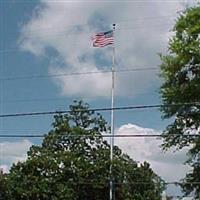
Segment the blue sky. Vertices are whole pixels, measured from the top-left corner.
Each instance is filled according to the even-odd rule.
[[[20,38],[22,34],[22,30],[26,24],[28,24],[33,16],[34,9],[38,6],[40,6],[39,1],[2,1],[1,5],[2,7],[1,17],[2,21],[1,38],[3,42],[1,50],[1,79],[12,78],[14,79],[1,81],[2,93],[1,95],[2,107],[1,113],[9,113],[54,110],[59,110],[66,109],[69,104],[75,99],[83,99],[91,104],[92,107],[106,107],[110,106],[110,99],[109,86],[104,95],[100,94],[100,98],[96,98],[96,93],[89,92],[80,93],[79,91],[71,94],[63,94],[60,90],[60,85],[56,84],[52,78],[29,78],[16,80],[15,77],[27,77],[41,75],[50,75],[49,68],[53,62],[60,62],[60,65],[66,65],[66,63],[62,64],[63,58],[59,59],[59,53],[54,47],[46,45],[45,55],[37,56],[26,49],[22,51],[20,48]],[[157,75],[159,70],[150,72],[149,71],[133,72],[131,74],[142,76],[153,76],[157,80],[152,79],[143,85],[143,80],[132,80],[127,81],[128,92],[122,95],[117,96],[115,105],[153,104],[160,102],[157,91],[159,85]],[[152,117],[144,122],[143,118],[146,116],[146,112],[137,112],[137,118],[132,114],[120,112],[120,115],[128,115],[125,120],[124,116],[116,122],[117,127],[126,122],[126,120],[134,117],[135,123],[145,126],[160,129],[160,113],[150,111],[152,116],[156,117],[155,121],[159,120],[154,127]],[[110,69],[111,57],[105,56],[106,53],[110,54],[110,48],[102,49],[93,49],[89,47],[95,59],[94,62],[101,69]],[[94,31],[106,30],[110,28],[109,20],[102,13],[97,13],[96,16],[90,18]],[[118,54],[118,50],[116,47],[117,61],[123,66],[117,66],[118,69],[128,68],[157,67],[150,59],[151,65],[147,66],[136,63],[129,66],[125,66],[125,62],[120,61],[125,59]],[[43,37],[48,37],[51,33],[55,39],[63,36],[63,30],[59,24],[60,32],[54,33],[55,28],[36,27],[36,31],[44,30]],[[129,23],[123,23],[124,30],[120,31],[116,31],[116,40],[119,34],[127,42],[125,28],[134,27],[131,23],[134,19],[134,15]],[[11,119],[3,119],[3,130],[10,130],[11,126],[7,126]],[[13,130],[17,129],[19,123],[19,131],[25,128],[26,123],[22,122],[23,127],[20,126],[21,118]],[[121,79],[126,79],[128,73],[120,73]],[[90,35],[93,34],[92,30],[88,34],[88,44],[91,46]],[[27,129],[35,130],[30,126],[30,122],[27,122]],[[148,53],[148,49],[144,52],[145,45],[143,45],[141,52]],[[134,30],[127,30],[128,34],[134,34]],[[153,60],[159,59],[156,51]],[[141,85],[141,90],[137,89],[134,85]],[[156,26],[163,25],[156,22]],[[75,76],[79,79],[83,76]],[[80,66],[79,72],[83,71]],[[140,28],[136,29],[138,34]],[[94,80],[95,75],[91,75]],[[115,85],[120,85],[118,81]],[[15,123],[15,118],[11,124]],[[88,88],[87,84],[83,87]],[[80,56],[85,56],[84,53]],[[143,30],[145,26],[142,25]],[[77,45],[75,48],[79,48]],[[156,17],[154,20],[157,21]],[[140,51],[137,46],[136,48]],[[109,79],[109,74],[107,79]]]
[[[117,23],[117,28],[115,34],[116,58],[117,63],[116,69],[127,69],[157,67],[157,70],[116,73],[115,106],[121,106],[151,104],[156,104],[160,103],[158,92],[161,81],[158,76],[160,63],[158,53],[166,53],[168,38],[173,34],[171,30],[179,11],[185,8],[185,1],[85,1],[54,1],[40,0],[36,1],[14,0],[0,0],[0,51],[1,105],[0,114],[45,111],[54,111],[67,109],[74,99],[83,99],[93,107],[110,107],[110,95],[111,77],[109,73],[101,73],[101,70],[110,70],[112,52],[110,47],[98,49],[92,48],[90,37],[96,32],[109,30],[112,23]],[[132,157],[141,160],[148,160],[161,176],[169,180],[181,178],[187,168],[182,166],[185,152],[177,154],[177,164],[174,154],[162,154],[158,146],[161,142],[141,140],[137,149],[129,151],[133,145],[137,146],[135,141],[117,141]],[[161,114],[157,109],[138,111],[120,111],[115,113],[115,126],[117,134],[130,133],[145,133],[162,131],[169,122],[161,120]],[[53,117],[49,116],[25,117],[0,119],[0,133],[5,134],[40,134],[50,130]],[[8,166],[13,162],[24,157],[26,151],[31,144],[40,142],[37,140],[0,138],[1,147],[1,166]],[[90,72],[98,70],[99,74],[51,77],[56,74],[84,72]],[[180,166],[180,172],[173,177],[171,171]],[[109,122],[110,120],[110,113],[102,113]],[[153,146],[157,146],[151,154],[147,153]],[[32,78],[41,75],[47,78]],[[139,149],[143,148],[143,154]]]

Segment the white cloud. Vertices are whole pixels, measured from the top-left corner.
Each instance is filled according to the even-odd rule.
[[[187,150],[186,148],[181,151],[174,152],[172,149],[166,152],[163,152],[160,147],[162,141],[159,139],[149,137],[141,138],[136,138],[115,138],[115,144],[119,146],[122,150],[135,160],[141,162],[148,161],[151,165],[152,169],[167,182],[179,181],[184,178],[186,174],[189,170],[189,167],[183,164],[187,160],[186,154]],[[160,134],[160,132],[152,129],[139,127],[133,124],[127,124],[122,126],[116,130],[116,134],[129,135],[131,134],[142,135]],[[168,188],[169,195],[175,193],[179,190],[173,185],[170,185]]]
[[[110,74],[104,73],[103,73],[99,70],[95,68],[91,70],[91,72],[95,72],[94,74],[90,74],[79,77],[78,75],[70,76],[63,78],[58,78],[54,79],[55,83],[60,87],[62,96],[66,96],[64,95],[74,96],[78,94],[84,96],[84,97],[88,97],[93,96],[91,97],[100,96],[108,96],[110,93]],[[74,73],[74,70],[64,69],[51,67],[50,70],[50,74],[61,74],[65,73],[67,74],[71,72]],[[88,65],[82,63],[81,67],[81,72],[88,72]]]
[[[30,147],[32,144],[29,140],[25,139],[24,140],[12,142],[4,142],[0,143],[0,160],[1,160],[0,164],[0,168],[7,172],[12,163],[15,163],[19,161],[24,161],[27,157],[27,152]]]
[[[163,142],[159,139],[157,138],[145,137],[139,138],[135,137],[137,138],[116,138],[115,141],[116,144],[123,149],[123,151],[129,155],[134,159],[141,162],[148,161],[150,162],[155,171],[156,171],[164,178],[168,181],[176,181],[184,177],[186,170],[188,170],[188,167],[184,166],[183,164],[186,160],[186,156],[187,148],[182,151],[176,151],[176,152],[172,150],[165,152],[163,152],[160,146]],[[128,124],[122,126],[118,129],[116,134],[120,134],[127,135],[131,134],[142,135],[160,134],[160,132],[152,129],[144,128],[137,126],[133,124]],[[180,168],[179,169],[176,174],[172,173],[176,168]]]
[[[185,174],[189,167],[184,166],[183,164],[186,159],[186,149],[183,151],[173,152],[172,150],[168,152],[164,153],[160,147],[162,141],[155,138],[151,138],[115,138],[115,144],[122,148],[124,152],[131,156],[134,160],[142,162],[147,161],[151,163],[153,169],[167,181],[174,181],[184,177]],[[11,164],[18,161],[22,161],[26,159],[28,150],[32,144],[29,140],[24,139],[24,140],[12,142],[4,142],[0,143],[0,150],[1,154],[0,155],[1,159],[0,168],[8,169]],[[160,134],[160,132],[152,129],[144,128],[137,126],[133,124],[127,124],[122,126],[116,130],[116,134],[120,135],[121,134],[125,135],[134,134],[140,135],[141,134]],[[173,173],[176,168],[176,173]]]
[[[177,13],[177,11],[183,8],[181,1],[159,2],[161,1],[146,1],[142,2],[136,1],[115,2],[111,1],[90,1],[60,2],[42,0],[40,5],[35,9],[31,19],[22,27],[20,41],[20,46],[22,50],[30,52],[37,56],[46,56],[50,59],[49,74],[72,72],[100,71],[104,68],[108,69],[111,59],[111,48],[99,49],[92,49],[91,44],[90,37],[92,33],[102,30],[107,30],[113,22],[117,23],[119,30],[116,31],[116,51],[118,68],[132,68],[138,66],[157,66],[159,62],[157,53],[166,49],[169,30],[172,26],[174,17]],[[72,96],[72,95],[105,96],[109,96],[111,83],[110,79],[110,74],[102,74],[104,73],[78,77],[76,76],[67,77],[61,76],[54,79],[56,83],[61,89],[61,94]],[[155,84],[157,80],[155,72],[147,73],[132,73],[120,74],[116,77],[117,81],[117,94],[122,95],[130,94],[134,95],[133,91],[136,92],[141,89],[148,88],[150,84]],[[57,53],[53,56],[48,54],[50,49]]]
[[[186,172],[190,169],[188,167],[183,165],[183,164],[186,159],[186,154],[187,148],[182,151],[175,152],[171,151],[164,153],[159,146],[161,145],[161,140],[154,138],[141,138],[115,138],[115,144],[119,146],[122,150],[135,160],[141,162],[148,161],[151,165],[152,169],[166,181],[178,181],[185,176]],[[3,171],[7,173],[12,163],[15,163],[19,161],[23,161],[26,159],[28,150],[32,144],[29,140],[20,140],[22,141],[10,142],[4,142],[0,143],[0,153],[1,151],[0,158],[1,162],[0,165],[0,169],[5,170]],[[140,135],[147,134],[145,135],[154,134],[160,134],[160,132],[152,129],[140,127],[136,125],[132,124],[127,124],[122,126],[116,130],[116,134],[120,135],[121,134],[126,135],[135,134]],[[177,188],[174,186],[168,187],[168,194],[173,194],[177,192]]]
[[[9,168],[8,165],[0,165],[0,170],[4,172],[2,173],[8,173],[9,172]]]

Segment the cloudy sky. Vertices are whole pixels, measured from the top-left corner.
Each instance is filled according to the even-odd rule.
[[[90,103],[91,107],[109,107],[111,92],[111,74],[105,72],[111,70],[112,58],[112,47],[96,49],[92,47],[91,36],[95,33],[110,30],[113,23],[116,23],[115,39],[116,59],[116,68],[115,91],[115,106],[142,105],[160,103],[158,89],[162,81],[159,77],[159,53],[166,53],[168,40],[173,35],[172,28],[178,15],[186,6],[186,1],[173,0],[114,1],[100,1],[96,0],[90,1],[60,1],[36,0],[32,1],[20,0],[1,0],[0,15],[0,63],[1,89],[0,110],[1,114],[11,113],[61,110],[66,109],[74,99],[83,99]],[[154,170],[167,181],[177,181],[183,177],[188,168],[182,164],[185,160],[185,150],[176,153],[172,150],[164,154],[159,147],[163,141],[152,138],[124,139],[120,138],[115,141],[128,155],[141,162],[145,160],[150,162]],[[161,120],[161,113],[157,110],[139,110],[135,111],[120,111],[115,113],[115,128],[116,134],[160,134],[169,122]],[[51,128],[52,116],[11,118],[0,119],[1,134],[41,134],[46,132]],[[7,171],[12,163],[26,158],[26,152],[31,145],[40,143],[38,139],[30,140],[26,138],[18,139],[0,138],[0,165]],[[106,119],[110,122],[110,113],[102,113]],[[167,193],[174,194],[176,189],[171,187]],[[188,0],[188,5],[194,2]]]

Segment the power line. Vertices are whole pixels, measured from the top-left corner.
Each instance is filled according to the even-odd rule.
[[[95,74],[110,73],[113,71],[109,70],[104,70],[100,71],[96,71],[80,72],[62,73],[61,74],[43,75],[39,75],[25,76],[13,77],[1,78],[0,81],[6,81],[19,80],[28,79],[45,78],[55,77],[76,76],[88,75]],[[139,67],[139,66],[136,68],[127,68],[115,70],[115,73],[134,72],[147,71],[159,70],[158,69],[157,67]]]
[[[139,28],[140,29],[144,29],[147,27],[145,26],[134,26],[136,27],[131,27],[119,29],[117,29],[117,31],[126,30],[135,30]],[[171,23],[168,23],[164,24],[159,24],[151,25],[154,27],[165,27],[167,25],[173,25]],[[170,32],[172,31],[167,31]]]
[[[175,181],[173,182],[163,182],[164,185],[187,185],[194,184],[192,185],[196,184],[194,185],[200,185],[200,182],[185,182]],[[117,185],[123,185],[123,184],[127,185],[125,184],[130,185],[143,185],[148,184],[146,185],[151,184],[153,183],[151,182],[123,182],[125,183],[115,182],[117,183],[113,183]]]
[[[13,100],[9,99],[5,101],[0,101],[0,104],[7,104],[18,103],[31,102],[29,103],[35,102],[39,102],[56,101],[65,101],[69,99],[70,99],[72,98],[64,97],[54,97],[56,98],[52,97],[47,98],[49,97],[45,98],[41,98],[19,99],[15,99]],[[156,92],[137,92],[139,93],[130,94],[126,95],[125,99],[129,98],[133,98],[136,95],[141,95],[139,96],[144,95],[153,96],[157,94]],[[96,96],[79,96],[75,98],[78,99],[85,99],[85,100],[87,99],[92,100],[90,99],[95,99],[98,97]],[[110,95],[104,95],[100,97],[106,98],[110,98]],[[119,98],[121,97],[119,94]]]
[[[153,183],[151,182],[139,182],[135,181],[137,182],[113,182],[114,185],[148,185]],[[184,182],[177,181],[173,182],[162,182],[162,184],[167,185],[189,185],[191,184],[196,185],[200,185],[200,182]],[[82,181],[84,182],[74,182],[76,185],[76,183],[83,184],[96,184],[105,185],[109,183],[103,182],[105,183],[101,182],[103,183],[99,182],[98,183],[94,181],[89,182],[91,181],[85,182],[87,181]]]
[[[67,35],[68,36],[78,34],[80,34],[76,32],[68,33],[65,31],[59,32],[58,33],[56,29],[56,34],[54,33],[44,34],[38,37],[40,38],[40,39],[49,37],[54,36],[60,36],[64,35],[63,36]],[[125,28],[116,29],[116,31],[130,30],[134,30],[146,28],[146,26],[137,26],[133,27]],[[0,53],[4,53],[15,52],[19,50],[20,49],[15,48],[12,48],[8,49],[0,49]],[[153,27],[151,26],[156,27],[164,27],[166,25],[172,25],[169,23],[165,24],[161,23],[163,24],[157,24],[150,26]],[[89,31],[84,31],[84,33],[87,33],[91,35],[93,34]]]
[[[71,31],[70,33],[66,32],[67,31],[63,29],[63,31],[58,31],[57,28],[55,32],[47,32],[48,34],[45,33],[40,35],[40,36],[37,37],[40,39],[46,38],[51,37],[49,38],[56,36],[63,36],[61,35],[65,36],[78,35],[81,33],[79,32]],[[137,26],[125,28],[120,28],[116,29],[117,32],[123,30],[132,30],[143,29],[147,28],[147,27],[143,25],[139,25]],[[160,24],[161,23],[157,24],[152,24],[151,27],[164,27],[169,25],[169,26],[173,24],[169,23],[164,23]],[[92,35],[91,31],[86,30],[82,32],[87,33],[90,35]],[[102,31],[103,30],[99,31],[102,32]],[[31,34],[30,32],[29,34]]]
[[[154,16],[150,17],[146,16],[141,18],[129,19],[125,20],[121,20],[117,22],[115,22],[115,24],[119,24],[125,22],[135,22],[136,20],[140,21],[145,20],[155,19],[156,20],[164,20],[161,18],[173,18],[177,16],[175,15],[162,15],[164,16],[154,17],[156,16],[152,17]]]
[[[98,137],[107,138],[113,137],[116,138],[161,138],[165,136],[161,134],[127,134],[113,135],[115,136],[113,136],[109,134],[95,135],[63,135],[55,134],[58,136],[64,136],[70,138],[91,138],[89,137],[100,138]],[[48,134],[7,134],[0,134],[0,138],[42,138],[46,136]],[[182,137],[199,137],[199,135],[195,134],[183,134]],[[170,135],[176,136],[180,136],[180,134],[172,134]]]
[[[78,34],[80,33],[75,33],[71,34],[64,32],[63,33],[51,34],[53,33],[46,35],[48,34],[44,35],[38,37],[41,39],[53,36],[58,36],[73,35]],[[0,54],[16,52],[19,52],[19,48],[10,48],[6,49],[0,49]],[[133,30],[137,30],[138,28],[141,29],[145,29],[146,27],[141,26],[138,26],[134,27],[130,27],[117,29],[118,32],[122,31]],[[158,25],[154,25],[154,27],[159,26],[157,27],[162,27],[167,28],[164,26],[168,25],[172,25],[170,24],[156,24]],[[174,36],[173,34],[177,33],[175,32],[177,31],[169,31],[165,32],[165,34],[167,33],[171,33],[172,34],[168,39]],[[157,34],[157,35],[153,37],[153,39],[151,36],[151,40],[154,39],[159,39],[162,37],[158,36],[160,35],[164,35],[163,34],[159,34],[159,35]],[[197,33],[193,34],[189,34],[189,36],[198,36],[199,34],[200,33]],[[85,33],[87,33],[86,30]],[[92,33],[88,32],[89,33],[91,34]],[[119,40],[117,41],[122,41],[120,40]],[[15,41],[14,38],[13,40]],[[130,41],[130,38],[129,39]],[[124,39],[123,40],[124,42]]]
[[[147,16],[138,18],[130,19],[126,19],[122,20],[109,23],[107,21],[106,25],[108,26],[113,23],[118,25],[125,23],[139,21],[153,20],[151,19],[155,20],[159,20],[159,21],[164,19],[167,18],[173,18],[177,16],[174,15],[165,15],[156,17],[155,16],[149,17]],[[38,26],[37,28],[33,29],[30,30],[32,31],[29,31],[30,34],[39,31],[47,30],[49,34],[49,30],[63,31],[63,33],[66,29],[71,28],[75,28],[75,31],[77,27],[86,27],[90,25],[87,23],[83,23],[85,24],[70,25],[64,28],[63,27],[63,26],[59,28],[60,27],[48,27],[44,28],[44,26],[40,27]],[[13,33],[10,33],[12,32],[8,33],[9,35]],[[75,32],[71,33],[71,34],[75,34],[73,33]],[[101,31],[103,30],[98,30]],[[141,27],[140,25],[139,27]],[[117,30],[119,30],[118,28]]]
[[[71,183],[77,184],[92,185],[92,184],[99,185],[108,185],[109,183],[108,181],[107,183],[108,179],[107,181],[103,182],[101,182],[94,180],[90,180],[92,181],[82,181],[74,182],[74,181]],[[151,182],[141,182],[135,181],[137,182],[113,182],[114,185],[148,185],[153,183],[153,181]],[[199,185],[200,183],[200,182],[187,182],[189,183],[185,182],[162,182],[163,185],[183,185],[194,184]]]
[[[20,48],[16,47],[13,47],[5,49],[0,49],[0,54],[14,53],[16,52],[20,53],[24,51],[24,50],[20,51]],[[153,35],[153,33],[150,39],[151,40],[159,40],[163,38],[161,37],[166,37],[165,35],[161,34]],[[135,30],[135,28],[133,28],[129,27],[129,28],[118,29],[118,31],[128,31]],[[130,37],[129,39],[125,38],[121,38],[123,39],[118,39],[117,42],[121,42],[128,41],[130,42]],[[64,36],[66,35],[61,33],[59,34],[55,34],[58,35]],[[55,35],[51,34],[53,35],[48,35],[49,37],[54,36],[56,35],[54,34]],[[165,32],[167,33],[171,33],[171,31],[167,31],[169,32]],[[44,38],[40,36],[40,39]],[[48,36],[44,36],[45,39]],[[145,34],[144,37],[145,38],[146,38]],[[27,50],[26,50],[25,51],[29,51]],[[77,32],[76,34],[78,34]]]
[[[88,109],[87,111],[99,112],[102,111],[109,111],[113,110],[117,111],[124,110],[128,110],[145,109],[161,108],[168,107],[185,106],[195,106],[200,105],[200,102],[190,102],[188,103],[167,104],[161,104],[147,105],[129,106],[125,106],[110,108],[111,107],[100,108]],[[36,112],[20,113],[2,114],[1,113],[0,118],[16,117],[33,116],[44,115],[61,114],[69,113],[72,111],[70,110],[63,110],[59,111],[52,111]],[[86,110],[84,109],[77,109],[76,112],[83,112]]]

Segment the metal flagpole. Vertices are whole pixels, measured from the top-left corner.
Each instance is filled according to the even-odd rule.
[[[111,98],[111,135],[112,137],[110,139],[110,162],[111,160],[110,167],[110,200],[114,200],[114,195],[113,178],[112,166],[113,156],[114,139],[114,109],[113,111],[114,105],[114,90],[115,76],[114,78],[115,74],[115,47],[113,42],[113,46],[112,48],[113,52],[112,59],[112,81]],[[114,36],[115,26],[117,25],[113,24],[113,38]]]

